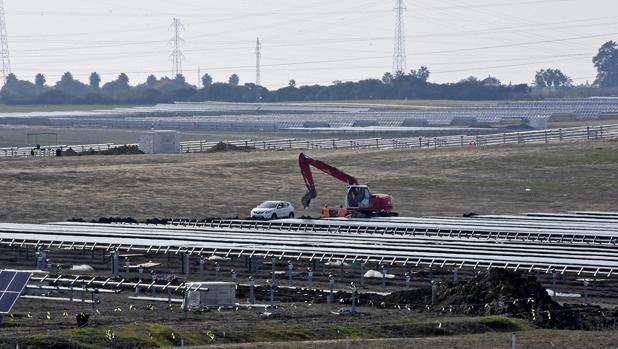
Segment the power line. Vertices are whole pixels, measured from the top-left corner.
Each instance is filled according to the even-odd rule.
[[[181,50],[181,46],[184,45],[184,40],[180,36],[180,31],[184,30],[184,26],[180,22],[179,18],[173,18],[173,21],[170,27],[174,34],[170,42],[173,46],[173,50],[170,56],[172,60],[172,76],[175,77],[180,74],[182,74],[182,61],[184,56]]]
[[[0,58],[2,61],[2,72],[3,80],[6,80],[7,76],[11,73],[10,62],[10,58],[8,44],[8,38],[6,28],[5,16],[4,7],[4,1],[0,0]]]
[[[395,37],[393,59],[393,74],[397,74],[399,72],[406,72],[406,60],[405,37],[405,31],[403,14],[405,9],[405,5],[403,3],[404,0],[396,0],[397,4],[394,10],[396,14],[395,19]]]
[[[259,86],[261,85],[261,44],[258,36],[256,43],[256,47],[255,51],[256,57],[256,77],[255,84]]]

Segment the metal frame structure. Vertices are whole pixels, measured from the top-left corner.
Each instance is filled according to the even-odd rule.
[[[420,219],[424,222],[289,220],[266,222],[233,220],[191,225],[187,224],[169,225],[72,223],[44,224],[0,224],[0,244],[13,247],[38,246],[50,249],[100,250],[182,255],[236,257],[247,256],[252,257],[331,262],[336,261],[352,263],[376,263],[386,265],[437,267],[503,268],[512,270],[567,273],[611,277],[618,268],[618,251],[616,247],[618,223],[607,223],[602,227],[595,225],[586,228],[586,222],[575,224],[550,221],[537,222],[471,219],[468,223],[465,219]]]

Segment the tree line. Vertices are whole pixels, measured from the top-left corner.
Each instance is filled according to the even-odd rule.
[[[128,75],[122,73],[114,80],[101,85],[101,76],[93,71],[87,84],[79,81],[68,71],[53,85],[48,85],[44,74],[37,74],[33,83],[27,80],[21,80],[11,73],[0,91],[1,100],[7,104],[150,104],[183,101],[277,102],[286,101],[380,99],[445,99],[468,100],[500,100],[548,97],[583,97],[595,95],[615,95],[618,91],[618,43],[609,40],[599,50],[592,60],[597,70],[597,77],[593,83],[575,86],[571,78],[558,69],[547,68],[537,71],[531,84],[504,84],[494,77],[482,79],[471,77],[452,83],[429,83],[430,70],[425,66],[408,72],[386,73],[380,79],[366,79],[354,82],[335,81],[329,85],[313,85],[297,86],[295,80],[290,80],[288,86],[273,90],[251,83],[240,84],[240,77],[233,73],[226,82],[214,82],[210,74],[203,74],[200,88],[186,82],[184,76],[180,74],[172,78],[148,76],[145,82],[130,86]]]

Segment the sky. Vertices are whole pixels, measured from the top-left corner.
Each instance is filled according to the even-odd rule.
[[[92,71],[100,72],[104,82],[112,80],[121,72],[127,73],[132,84],[143,82],[149,74],[172,76],[171,46],[169,42],[173,34],[169,27],[176,16],[183,25],[183,72],[188,82],[197,84],[198,72],[211,74],[215,81],[226,81],[231,73],[239,74],[241,83],[255,82],[255,43],[258,36],[262,44],[261,85],[271,88],[285,87],[292,78],[298,85],[329,84],[336,80],[354,81],[366,78],[379,78],[392,68],[395,25],[395,0],[228,0],[224,1],[204,0],[4,0],[12,72],[22,79],[33,80],[36,73],[42,72],[52,85],[66,70],[85,82]],[[531,83],[535,72],[541,68],[559,68],[577,83],[593,82],[596,72],[591,60],[601,45],[608,40],[618,40],[618,0],[405,0],[405,22],[407,70],[425,66],[431,71],[430,82],[454,82],[469,76],[485,77],[489,75],[499,78],[503,83]]]

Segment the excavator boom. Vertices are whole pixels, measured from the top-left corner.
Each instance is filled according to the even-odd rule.
[[[347,174],[333,166],[327,164],[322,161],[310,158],[302,153],[299,156],[299,166],[306,186],[308,191],[301,200],[303,205],[305,208],[309,206],[311,200],[317,196],[317,193],[313,177],[310,166],[313,166],[319,170],[349,185],[355,185],[359,183],[356,178]]]

